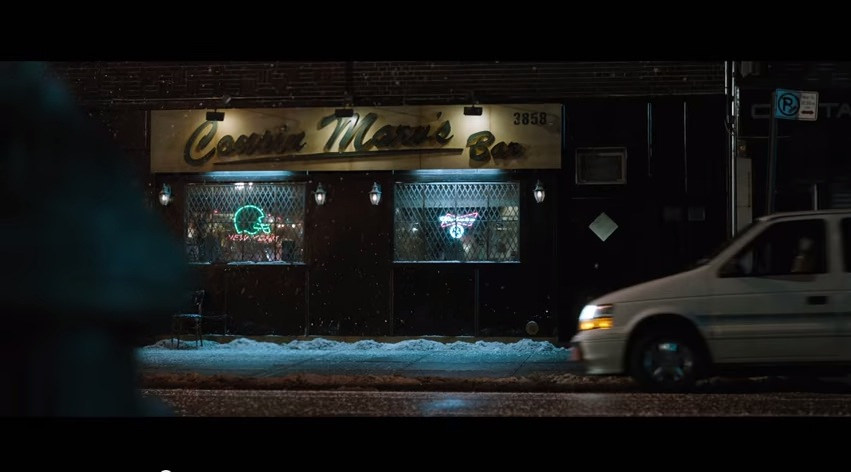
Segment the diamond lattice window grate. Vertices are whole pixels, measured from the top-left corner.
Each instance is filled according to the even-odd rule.
[[[189,184],[187,188],[184,234],[189,261],[196,263],[237,262],[279,262],[300,263],[304,261],[304,239],[305,183],[274,184],[260,183],[243,183],[239,184]],[[239,216],[235,225],[234,216],[242,208],[246,209]]]
[[[395,189],[395,225],[394,258],[396,262],[519,262],[519,183],[397,183]]]

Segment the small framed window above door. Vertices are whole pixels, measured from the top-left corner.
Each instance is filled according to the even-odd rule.
[[[576,148],[576,167],[575,178],[576,184],[626,184],[626,164],[627,152],[625,147],[595,147],[593,148]]]

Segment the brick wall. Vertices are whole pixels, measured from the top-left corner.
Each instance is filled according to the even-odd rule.
[[[803,62],[781,61],[747,61],[741,63],[740,71],[743,76],[739,84],[744,88],[786,88],[808,90],[816,90],[829,88],[842,89],[851,89],[851,62],[819,62],[811,61]]]
[[[340,62],[99,62],[53,63],[55,73],[66,79],[80,100],[89,107],[171,108],[203,108],[215,106],[224,94],[232,97],[231,107],[306,106],[342,106],[347,94],[352,96],[354,105],[390,105],[436,103],[465,103],[473,96],[482,103],[560,101],[567,98],[582,97],[723,94],[723,62],[665,62],[655,61],[609,62],[398,62],[394,61]]]

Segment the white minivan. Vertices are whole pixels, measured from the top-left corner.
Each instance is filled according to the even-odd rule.
[[[577,335],[571,340],[573,360],[582,362],[588,374],[629,374],[648,390],[675,391],[688,389],[700,378],[721,372],[788,371],[803,368],[813,373],[826,367],[851,372],[851,330],[851,209],[772,214],[759,218],[729,241],[710,258],[703,260],[690,270],[609,293],[592,301],[581,310]]]

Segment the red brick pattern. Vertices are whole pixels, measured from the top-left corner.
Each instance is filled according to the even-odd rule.
[[[205,108],[215,106],[225,94],[232,97],[231,107],[343,106],[347,96],[352,96],[354,105],[393,105],[433,103],[464,103],[474,98],[482,103],[545,102],[581,97],[723,94],[723,62],[674,62],[652,61],[598,62],[456,62],[399,61],[339,62],[99,62],[53,63],[55,73],[66,79],[83,104],[90,107],[122,107],[152,109]]]

